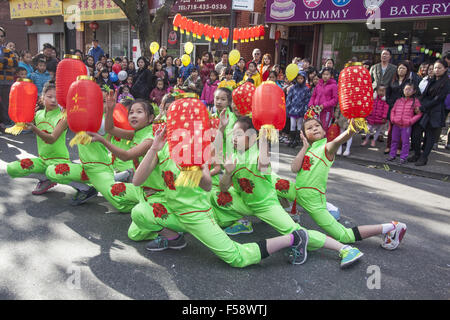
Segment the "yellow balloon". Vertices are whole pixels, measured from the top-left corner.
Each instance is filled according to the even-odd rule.
[[[184,66],[188,66],[189,65],[191,60],[189,55],[185,54],[184,54],[181,59],[182,63]]]
[[[152,54],[155,54],[159,49],[159,44],[156,42],[152,42],[150,45],[150,50]]]
[[[185,43],[184,47],[185,53],[189,55],[190,54],[191,54],[194,48],[193,44],[191,43],[193,42],[188,42],[186,43]]]
[[[238,61],[239,62],[241,55],[240,57],[240,52],[238,50],[234,49],[229,54],[229,61],[231,66],[235,65]]]
[[[296,78],[299,72],[299,68],[297,64],[292,63],[288,65],[286,69],[286,76],[289,81],[291,81]]]

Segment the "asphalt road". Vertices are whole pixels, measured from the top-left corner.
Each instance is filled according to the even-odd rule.
[[[344,271],[339,268],[339,258],[335,252],[324,250],[309,253],[307,262],[299,267],[288,264],[283,252],[276,253],[259,264],[242,269],[235,269],[224,263],[193,237],[187,234],[188,247],[180,251],[170,250],[158,253],[150,253],[145,250],[145,242],[137,243],[127,239],[127,230],[131,220],[130,215],[118,213],[100,196],[79,207],[70,207],[69,200],[74,193],[72,188],[59,185],[46,194],[39,196],[30,195],[36,183],[28,179],[10,179],[5,170],[7,162],[36,155],[36,144],[33,134],[20,135],[17,139],[0,133],[0,266],[0,299],[191,299],[195,300],[274,299],[450,299],[450,190],[448,182],[400,174],[353,164],[341,159],[336,161],[330,173],[326,199],[341,209],[341,222],[348,226],[388,222],[393,219],[405,222],[408,228],[404,241],[397,250],[391,252],[380,248],[381,237],[375,237],[355,244],[365,255],[359,263]],[[276,231],[261,221],[252,218],[255,230],[253,234],[233,237],[240,242],[250,242],[278,235]],[[279,175],[294,180],[294,175],[288,171],[293,155],[282,155]],[[304,213],[299,219],[306,228],[318,229],[309,217]]]

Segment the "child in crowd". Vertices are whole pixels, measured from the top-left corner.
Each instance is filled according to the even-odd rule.
[[[117,102],[119,102],[124,99],[127,99],[134,100],[134,98],[130,92],[130,87],[126,85],[122,85],[119,87],[118,94]]]
[[[289,115],[291,124],[290,129],[290,142],[288,146],[294,148],[299,145],[299,133],[301,129],[304,116],[308,108],[308,104],[311,97],[310,91],[306,85],[306,81],[307,75],[305,71],[299,71],[297,76],[295,85],[290,89],[286,101],[286,106],[287,114]]]
[[[38,95],[41,96],[43,89],[44,85],[50,80],[51,80],[51,76],[49,72],[46,69],[46,62],[44,59],[40,59],[37,64],[37,66],[36,70],[32,73],[31,72],[30,78],[36,86],[38,90]]]
[[[149,98],[151,102],[153,102],[160,106],[161,102],[161,101],[163,97],[167,92],[166,88],[165,87],[165,82],[163,79],[159,78],[158,78],[156,82],[156,86],[152,91]]]
[[[17,67],[19,68],[16,68],[15,76],[15,80],[22,78],[27,78],[27,76],[28,74],[26,69],[22,67]]]
[[[376,142],[384,127],[387,121],[387,117],[389,106],[386,101],[386,87],[383,85],[379,85],[376,89],[376,98],[375,98],[372,111],[366,119],[367,119],[369,130],[370,133],[374,132],[373,139],[371,143],[371,147],[376,147]],[[372,134],[367,134],[365,139],[360,146],[366,146],[368,143],[371,135]]]
[[[419,99],[415,98],[416,90],[416,85],[412,82],[410,82],[405,85],[403,92],[404,96],[396,101],[392,110],[391,111],[390,120],[393,126],[392,131],[392,139],[390,153],[386,161],[391,161],[395,160],[400,139],[402,143],[400,158],[400,164],[405,164],[409,154],[412,125],[418,121],[421,118],[422,114],[419,109],[421,105]]]
[[[223,69],[224,75],[224,79],[220,82],[218,86],[219,88],[224,87],[231,89],[229,90],[234,90],[237,86],[236,82],[233,79],[233,70],[231,67],[227,67]]]
[[[245,73],[245,77],[244,75],[243,81],[247,81],[248,79],[252,79],[254,83],[255,87],[257,87],[262,83],[262,79],[260,74],[257,69],[257,65],[254,61],[250,62],[248,66],[248,69]]]
[[[97,82],[101,88],[106,85],[110,89],[114,89],[114,85],[112,81],[111,81],[109,77],[109,73],[107,68],[103,68],[101,71],[100,75],[97,80]]]
[[[34,70],[32,64],[32,57],[31,53],[27,50],[23,50],[21,53],[20,60],[18,64],[18,67],[26,68],[27,74],[25,78],[30,78],[31,74]]]
[[[203,89],[202,94],[200,98],[205,104],[210,112],[211,113],[215,113],[214,102],[214,93],[218,87],[219,84],[218,75],[217,71],[214,70],[210,72],[209,78],[205,83]]]

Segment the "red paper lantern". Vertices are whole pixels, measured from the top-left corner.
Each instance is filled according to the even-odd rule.
[[[199,40],[204,34],[205,36],[205,25],[203,23],[199,23],[198,30],[198,36]]]
[[[221,34],[222,42],[225,43],[228,41],[229,34],[230,32],[229,28],[221,28]]]
[[[221,36],[221,31],[219,27],[213,27],[213,32],[214,42],[217,43],[218,43]]]
[[[58,63],[56,73],[55,79],[56,89],[56,96],[58,104],[65,108],[66,108],[66,102],[67,94],[72,83],[76,81],[77,77],[83,75],[87,75],[86,65],[81,61],[81,57],[74,55],[64,55],[64,59]]]
[[[91,22],[89,25],[90,28],[95,31],[99,28],[99,24],[98,23],[94,21],[95,22]]]
[[[278,41],[280,39],[281,35],[281,31],[279,30],[278,29],[275,33],[275,40]]]
[[[44,21],[44,23],[48,25],[52,25],[53,24],[53,20],[50,18],[45,18]]]
[[[134,131],[135,129],[129,124],[128,117],[128,112],[127,108],[123,105],[119,103],[117,103],[115,107],[113,112],[113,116],[114,126],[125,130],[130,130]]]
[[[354,122],[357,128],[367,130],[367,127],[365,119],[371,112],[373,108],[373,92],[371,76],[368,70],[362,66],[362,63],[357,62],[347,65],[341,72],[339,77],[338,88],[339,104],[342,115],[348,119],[355,119]]]
[[[173,30],[178,31],[179,26],[180,28],[181,22],[181,18],[182,16],[178,13],[177,13],[174,18],[173,21]]]
[[[9,97],[9,109],[8,113],[11,120],[15,122],[14,126],[5,130],[5,132],[15,135],[18,135],[25,127],[26,123],[32,122],[34,118],[36,104],[38,96],[38,91],[36,86],[30,79],[20,78],[11,86]]]
[[[199,30],[199,25],[198,21],[194,21],[193,24],[193,30],[192,30],[194,38],[198,38]]]
[[[67,96],[67,119],[69,128],[76,133],[75,137],[70,141],[70,146],[81,143],[82,144],[90,143],[91,137],[85,132],[97,132],[101,127],[103,112],[103,97],[101,89],[95,81],[93,77],[87,76],[79,76],[75,82],[70,87]]]
[[[208,25],[206,27],[206,40],[211,41],[214,36],[214,28],[212,26]]]
[[[122,70],[122,68],[120,64],[116,63],[114,63],[112,67],[113,72],[117,74]]]
[[[210,161],[211,155],[210,147],[211,139],[210,121],[208,112],[206,107],[199,99],[189,98],[178,99],[169,106],[167,114],[167,133],[170,155],[172,160],[176,163],[181,166],[181,172],[179,177],[176,182],[176,186],[188,186],[197,187],[202,176],[201,166]]]
[[[253,84],[249,82],[245,82],[245,83],[241,85],[234,90],[233,89],[232,97],[238,111],[242,116],[247,116],[251,114],[252,110],[252,103],[253,95],[256,89],[256,88]]]
[[[263,25],[260,25],[259,28],[259,36],[261,40],[264,40],[265,33],[265,29]]]
[[[33,25],[33,21],[29,19],[26,19],[25,21],[25,25],[28,26],[32,26]]]
[[[244,38],[245,36],[244,31],[246,31],[242,28],[238,28],[238,38],[242,44],[243,41],[244,43]]]
[[[261,130],[259,134],[264,136],[269,140],[274,143],[278,141],[278,134],[277,130],[281,130],[284,128],[286,120],[286,110],[285,95],[282,89],[276,84],[270,81],[266,81],[257,87],[254,93],[252,103],[252,120],[254,125],[257,130]]]
[[[157,133],[159,129],[164,128],[166,126],[166,122],[162,120],[158,120],[160,121],[154,121],[152,125],[153,133],[153,135],[157,135],[155,134]]]
[[[187,25],[187,18],[183,16],[181,16],[180,25],[180,33],[183,34],[186,29]]]
[[[187,19],[186,30],[186,35],[190,35],[190,34],[193,30],[193,20],[189,19]]]
[[[340,135],[340,128],[337,123],[333,123],[328,129],[327,134],[327,142],[333,141],[334,139]]]

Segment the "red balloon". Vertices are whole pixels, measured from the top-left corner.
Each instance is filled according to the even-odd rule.
[[[339,104],[342,115],[348,119],[359,118],[366,118],[371,112],[373,108],[373,92],[371,76],[368,70],[359,64],[357,65],[350,66],[342,70],[339,77],[338,88]]]
[[[242,116],[246,116],[252,113],[252,102],[254,91],[255,93],[256,88],[253,84],[249,82],[245,82],[245,83],[233,90],[232,97],[238,111]]]
[[[120,64],[116,63],[114,63],[114,65],[112,67],[113,72],[117,74],[122,70],[122,68]]]
[[[76,81],[77,77],[83,75],[87,75],[86,65],[82,62],[80,57],[76,55],[65,55],[63,60],[58,63],[55,77],[56,93],[57,103],[66,109],[66,101],[68,90],[72,83]]]
[[[273,125],[277,130],[281,130],[284,128],[286,120],[286,110],[285,95],[283,91],[279,86],[272,82],[264,82],[257,87],[254,93],[252,103],[252,120],[255,127],[258,131],[263,125]]]
[[[333,141],[334,139],[340,135],[340,128],[337,123],[333,123],[328,129],[327,134],[327,142]]]
[[[113,116],[114,126],[125,130],[130,130],[134,131],[135,129],[129,124],[128,117],[128,112],[127,108],[123,105],[119,103],[117,103],[115,107],[113,112]]]
[[[11,86],[9,98],[9,110],[8,112],[10,119],[16,123],[28,123],[33,121],[35,113],[35,109],[38,96],[38,91],[36,85],[32,83],[31,79],[20,78]]]
[[[69,128],[74,132],[77,133],[85,131],[96,132],[100,129],[102,121],[103,111],[103,97],[101,89],[95,81],[93,77],[82,76],[70,86],[67,97],[67,119]]]

